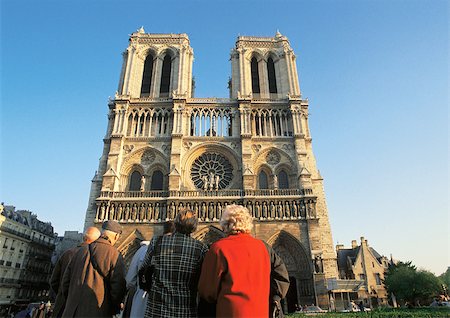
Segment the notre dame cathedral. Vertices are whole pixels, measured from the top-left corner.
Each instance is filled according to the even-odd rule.
[[[142,28],[129,36],[129,46],[123,54],[123,63],[117,93],[109,102],[108,126],[98,170],[93,180],[84,226],[97,225],[107,219],[118,220],[123,226],[124,232],[117,246],[128,262],[141,243],[162,232],[162,222],[173,218],[179,209],[185,207],[195,210],[198,214],[200,225],[194,237],[209,244],[224,236],[217,223],[226,204],[236,203],[246,206],[254,217],[254,236],[268,242],[284,260],[291,278],[291,285],[285,304],[289,311],[293,311],[294,306],[315,303],[328,308],[326,280],[337,277],[337,268],[322,179],[316,165],[308,122],[308,100],[301,97],[295,55],[287,38],[279,33],[272,37],[239,36],[231,53],[231,78],[229,82],[229,98],[197,98],[193,96],[194,86],[192,75],[193,52],[187,34],[148,34]]]

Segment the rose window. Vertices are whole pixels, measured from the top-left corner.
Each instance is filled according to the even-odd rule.
[[[233,176],[233,168],[228,159],[221,154],[213,153],[205,153],[197,158],[194,162],[191,168],[191,177],[194,184],[198,189],[207,190],[214,190],[223,189],[227,187],[231,181]]]

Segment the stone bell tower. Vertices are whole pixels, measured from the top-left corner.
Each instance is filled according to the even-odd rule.
[[[237,38],[236,46],[232,51],[231,55],[232,71],[232,98],[251,96],[254,98],[269,99],[285,99],[287,95],[300,96],[300,91],[295,60],[295,56],[287,38],[278,32],[276,36],[270,39],[262,38],[241,36]]]
[[[142,241],[162,232],[162,224],[167,220],[173,219],[179,209],[188,208],[197,212],[201,224],[193,236],[209,244],[223,236],[217,223],[225,206],[235,203],[246,206],[254,218],[255,225],[253,235],[268,242],[285,261],[292,282],[285,304],[289,311],[294,311],[294,306],[315,303],[328,308],[326,281],[337,277],[336,263],[322,179],[316,165],[308,123],[308,100],[302,97],[297,74],[296,57],[287,38],[279,33],[272,37],[239,36],[231,53],[231,65],[230,98],[197,98],[193,96],[192,73],[193,52],[187,34],[149,34],[141,28],[130,36],[128,48],[123,55],[123,64],[117,94],[109,102],[108,126],[98,171],[93,179],[85,226],[100,225],[105,219],[115,219],[123,225],[124,232],[118,246],[126,260],[130,259]]]
[[[305,218],[305,222],[299,222],[300,230],[299,237],[305,236],[306,240],[300,240],[307,249],[312,260],[316,293],[323,296],[322,302],[326,302],[325,279],[337,277],[336,261],[323,186],[323,180],[317,167],[312,147],[312,140],[308,124],[308,100],[302,97],[300,89],[296,64],[296,57],[287,38],[278,32],[273,38],[239,36],[231,53],[232,73],[230,95],[238,101],[241,118],[241,129],[242,161],[245,168],[243,175],[243,188],[248,190],[266,188],[273,189],[278,195],[278,199],[288,199],[290,195],[282,189],[299,189],[304,196],[312,195],[313,200],[305,200],[305,207],[310,216]],[[272,232],[265,227],[274,225],[262,221],[259,226],[262,238],[265,232]],[[292,212],[294,204],[297,198],[293,197],[289,205]],[[286,222],[278,221],[277,224],[292,225],[290,221]],[[285,178],[284,170],[289,174]],[[304,208],[300,203],[300,210]]]

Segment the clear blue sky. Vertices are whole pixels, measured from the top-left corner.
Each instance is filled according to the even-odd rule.
[[[378,252],[402,260],[412,260],[414,264],[440,274],[449,266],[449,177],[448,173],[449,1],[433,1],[256,1],[39,1],[3,0],[1,6],[1,174],[0,200],[19,209],[30,209],[43,220],[50,220],[60,235],[66,230],[81,230],[87,205],[91,179],[97,169],[107,122],[107,99],[116,92],[121,66],[121,54],[127,46],[129,34],[141,26],[150,33],[188,33],[195,56],[196,97],[228,97],[227,81],[231,71],[229,53],[238,35],[273,36],[277,30],[288,37],[296,54],[302,94],[310,100],[310,125],[315,153],[324,181],[334,242],[349,245],[351,240],[364,236]]]

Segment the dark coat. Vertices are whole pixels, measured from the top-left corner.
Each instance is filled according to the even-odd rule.
[[[62,284],[63,278],[65,271],[74,255],[78,250],[82,246],[86,245],[86,243],[82,243],[82,244],[68,250],[63,253],[58,260],[55,265],[50,281],[50,285],[56,295],[53,312],[53,317],[61,317],[64,310],[65,304],[65,298],[62,292]]]
[[[62,287],[63,293],[67,300],[64,312],[62,317],[110,317],[120,311],[120,304],[123,300],[126,291],[125,272],[125,268],[122,256],[112,244],[106,238],[102,237],[89,245],[80,248],[73,258],[65,272]]]
[[[283,313],[281,310],[281,299],[285,297],[288,291],[290,284],[289,275],[284,263],[280,256],[274,251],[272,247],[265,243],[267,249],[269,254],[271,264],[270,285],[269,308],[269,317],[274,317],[274,312],[280,311],[275,317],[283,317]],[[277,311],[275,307],[279,307]]]

